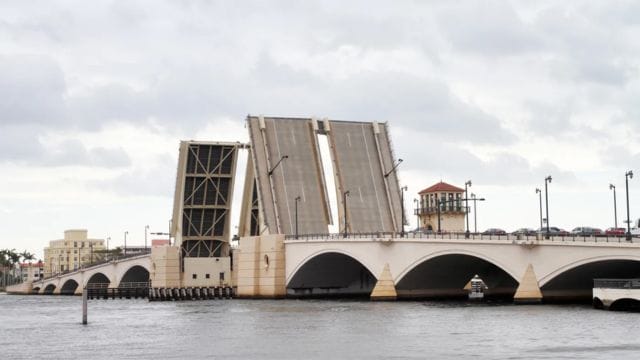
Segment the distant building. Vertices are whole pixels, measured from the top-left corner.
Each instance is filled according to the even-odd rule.
[[[36,281],[44,277],[45,262],[39,262],[37,263],[19,263],[19,276],[23,282]]]
[[[61,272],[77,269],[84,265],[100,260],[104,257],[105,243],[105,239],[89,239],[87,230],[82,229],[65,230],[63,239],[50,241],[49,246],[44,248],[44,254],[46,266],[45,269],[45,277]]]
[[[419,208],[415,210],[420,222],[419,226],[422,230],[438,232],[438,212],[440,215],[440,230],[443,232],[464,232],[465,228],[465,215],[464,192],[465,190],[441,181],[419,192]],[[438,203],[440,208],[438,211]]]

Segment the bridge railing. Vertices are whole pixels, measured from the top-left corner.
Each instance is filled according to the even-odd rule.
[[[318,234],[286,235],[284,240],[292,240],[307,241],[311,240],[338,241],[349,240],[382,238],[403,239],[448,240],[458,240],[462,239],[477,240],[513,241],[528,240],[534,241],[535,240],[557,242],[584,242],[607,243],[635,243],[640,242],[640,238],[636,235],[629,242],[625,236],[614,236],[600,235],[592,236],[568,234],[569,235],[553,235],[546,239],[544,234],[528,235],[519,235],[509,234],[497,235],[493,234],[471,233],[466,237],[464,232],[446,232],[436,233],[432,232],[410,231],[403,234],[391,232],[359,233],[348,233]]]
[[[112,256],[104,259],[87,264],[84,264],[78,268],[71,270],[65,270],[51,275],[38,280],[36,282],[44,281],[74,272],[89,269],[98,266],[113,262],[117,262],[122,260],[136,257],[150,254],[151,250],[148,250],[131,254]]]
[[[640,279],[594,279],[594,288],[622,289],[640,289]]]

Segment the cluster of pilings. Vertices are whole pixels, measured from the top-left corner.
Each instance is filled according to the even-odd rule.
[[[148,288],[87,288],[87,295],[89,299],[117,299],[146,298],[148,295]]]
[[[148,297],[149,301],[196,300],[225,299],[231,299],[234,295],[234,288],[227,286],[225,287],[200,287],[178,288],[149,288],[148,293]]]

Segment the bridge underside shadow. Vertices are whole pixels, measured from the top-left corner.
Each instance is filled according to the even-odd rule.
[[[475,274],[479,275],[488,287],[485,293],[485,298],[503,299],[511,299],[517,290],[518,282],[502,269],[487,261],[473,256],[458,254],[440,256],[430,259],[418,265],[403,277],[396,285],[396,290],[399,298],[410,299],[441,299],[468,298],[468,292],[464,288]]]
[[[130,284],[138,284],[149,283],[150,275],[148,270],[141,266],[137,265],[129,269],[123,276],[118,286],[121,287],[126,287]]]
[[[75,280],[71,279],[66,281],[63,285],[60,290],[60,294],[63,295],[74,295],[79,285]]]
[[[52,295],[56,287],[55,285],[51,284],[49,284],[44,288],[43,293],[45,295]]]
[[[544,302],[581,302],[590,303],[592,299],[594,280],[599,278],[603,279],[610,278],[619,279],[636,278],[640,277],[640,261],[626,260],[605,260],[582,265],[564,272],[560,274],[541,287]]]
[[[327,253],[315,257],[303,265],[295,274],[287,286],[287,297],[300,298],[305,298],[314,297],[318,298],[333,297],[369,297],[376,283],[376,279],[371,272],[367,269],[358,261],[346,255],[337,253]]]

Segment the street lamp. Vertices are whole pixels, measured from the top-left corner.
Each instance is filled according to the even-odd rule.
[[[473,193],[472,192],[470,196],[474,204],[474,234],[478,233],[477,232],[477,216],[476,199],[476,195]]]
[[[539,196],[539,203],[540,221],[540,230],[542,233],[543,229],[543,224],[542,205],[542,190],[539,189],[539,188],[535,188],[536,192]]]
[[[147,233],[149,228],[149,225],[146,225],[145,228],[145,253],[147,249],[147,235],[148,237]]]
[[[298,195],[295,199],[295,238],[298,239],[298,202],[300,201],[301,197],[299,196]]]
[[[630,228],[631,221],[630,221],[629,200],[629,193],[628,180],[633,178],[633,173],[631,170],[625,173],[626,193],[627,216],[627,229],[626,240],[629,241],[632,239]]]
[[[128,231],[125,231],[124,234],[124,256],[128,255],[127,254],[127,245],[126,243],[127,239]]]
[[[416,205],[416,232],[420,230],[419,210],[419,200],[414,198],[414,200],[413,200]]]
[[[401,188],[401,237],[404,237],[405,234],[404,229],[405,216],[404,209],[404,192],[408,190],[407,186],[405,186]]]
[[[283,155],[275,165],[268,171],[268,175],[270,176],[274,173],[273,172],[283,160],[288,159],[288,155]]]
[[[471,180],[469,180],[465,182],[465,209],[466,227],[465,238],[469,238],[469,232],[470,234],[469,227],[469,220],[468,213],[469,211],[468,202],[467,187],[471,187],[473,185],[472,184]]]
[[[546,239],[549,239],[550,233],[550,227],[548,203],[548,183],[551,183],[553,177],[549,176],[548,175],[545,179],[545,192],[546,212]]]
[[[616,186],[612,184],[609,185],[610,190],[613,190],[614,208],[614,227],[616,228],[618,227],[617,220],[617,215],[616,190]]]
[[[348,225],[347,218],[347,214],[346,197],[350,195],[350,191],[348,190],[343,193],[343,202],[344,222],[344,236],[346,239],[347,235],[347,229]]]
[[[385,179],[386,178],[403,162],[403,159],[398,159],[398,161],[388,172],[384,174]]]

